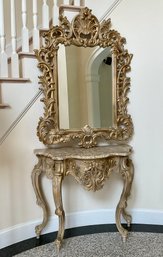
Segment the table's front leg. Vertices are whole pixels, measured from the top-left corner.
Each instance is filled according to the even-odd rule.
[[[32,177],[31,175],[32,180],[32,184],[34,189],[37,201],[37,204],[42,208],[43,212],[43,220],[41,224],[36,226],[35,231],[38,239],[43,229],[46,225],[48,220],[48,207],[44,197],[43,192],[41,186],[41,181],[40,181],[43,170],[43,161],[41,157],[38,157],[38,162],[35,166],[32,172]]]
[[[55,173],[53,179],[53,192],[54,200],[56,208],[55,213],[59,218],[59,228],[56,241],[56,245],[58,250],[60,250],[60,249],[64,235],[65,225],[65,214],[63,209],[62,196],[62,189],[63,171],[63,164],[62,160],[60,163],[59,161],[55,163]]]
[[[126,241],[128,233],[128,232],[121,224],[121,215],[123,216],[129,226],[130,226],[131,220],[131,215],[128,214],[126,210],[127,204],[127,200],[130,194],[133,179],[134,171],[132,161],[127,157],[120,157],[119,173],[122,175],[124,182],[123,190],[121,195],[120,200],[117,206],[116,211],[116,222],[117,228],[121,235],[123,239],[123,241]]]

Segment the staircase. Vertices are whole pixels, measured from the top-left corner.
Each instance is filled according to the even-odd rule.
[[[0,0],[0,110],[0,118],[1,122],[0,131],[0,146],[9,134],[35,102],[39,99],[42,93],[38,87],[38,80],[39,72],[37,68],[37,61],[34,54],[34,49],[38,49],[42,45],[40,34],[44,31],[49,29],[49,26],[58,25],[58,17],[59,13],[66,11],[70,12],[79,11],[81,7],[85,5],[85,0],[66,0],[62,1],[52,0]]]
[[[42,98],[42,93],[39,89],[38,82],[39,71],[37,67],[37,61],[33,53],[33,49],[41,47],[40,36],[38,40],[38,31],[49,29],[49,22],[56,25],[58,22],[59,4],[61,11],[65,11],[67,17],[70,13],[70,9],[74,11],[84,4],[89,7],[100,20],[108,19],[113,11],[122,0],[100,0],[71,1],[71,6],[69,1],[64,0],[36,0],[38,1],[30,0],[0,0],[0,59],[5,58],[0,63],[0,86],[1,90],[0,99],[0,197],[1,208],[0,219],[0,249],[35,236],[34,227],[39,222],[40,212],[35,203],[35,196],[33,190],[30,176],[33,168],[37,161],[32,149],[38,149],[46,147],[37,139],[36,130],[39,118],[43,112],[43,107],[40,98]],[[45,195],[51,199],[52,214],[53,216],[53,199],[51,195],[51,189],[49,186],[49,181],[45,180],[42,185],[47,189]],[[53,218],[52,222],[47,233],[53,232],[58,227]],[[66,189],[70,188],[73,196],[74,184]],[[15,29],[11,28],[11,16],[14,15],[12,25]],[[26,38],[26,46],[23,45],[23,37]]]

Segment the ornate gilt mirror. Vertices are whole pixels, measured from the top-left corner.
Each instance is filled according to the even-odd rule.
[[[44,95],[43,101],[44,103],[44,115],[40,119],[37,130],[40,141],[47,145],[52,145],[57,143],[76,142],[77,140],[79,146],[89,148],[97,145],[100,140],[109,142],[116,141],[126,141],[132,136],[133,130],[133,126],[131,117],[128,113],[127,108],[128,99],[127,95],[130,85],[130,78],[126,76],[130,68],[130,64],[132,57],[124,47],[125,41],[116,30],[111,30],[111,23],[110,19],[99,22],[97,18],[92,14],[91,10],[86,7],[81,9],[80,13],[70,22],[61,14],[59,18],[61,25],[52,27],[49,31],[43,33],[44,45],[40,49],[35,51],[36,56],[39,62],[38,66],[43,74],[40,77],[40,81]]]

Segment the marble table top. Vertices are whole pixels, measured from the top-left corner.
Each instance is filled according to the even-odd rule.
[[[38,156],[43,156],[48,157],[54,160],[63,160],[72,158],[81,159],[91,159],[106,158],[112,156],[128,156],[132,151],[132,147],[126,144],[116,144],[118,145],[99,146],[87,149],[78,147],[66,147],[54,148],[50,148],[38,149],[34,150],[34,153]]]

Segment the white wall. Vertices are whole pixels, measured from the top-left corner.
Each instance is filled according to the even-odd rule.
[[[131,198],[128,202],[129,209],[135,210],[134,222],[138,222],[141,214],[146,213],[142,222],[145,223],[163,224],[163,196],[163,165],[162,161],[163,147],[162,130],[163,132],[163,120],[161,115],[163,108],[163,81],[162,77],[163,57],[163,18],[162,14],[163,6],[163,1],[159,0],[155,1],[151,0],[122,0],[111,15],[112,23],[112,28],[118,30],[127,40],[127,49],[134,55],[131,66],[132,70],[130,74],[131,80],[131,88],[129,110],[133,119],[135,132],[131,144],[134,150],[133,157],[135,172]],[[38,141],[36,134],[37,121],[42,111],[40,103],[37,102],[10,135],[0,149],[0,229],[7,229],[15,225],[33,221],[42,217],[42,212],[35,202],[35,196],[31,184],[30,175],[36,159],[33,153],[33,149],[43,146]],[[65,179],[63,187],[63,200],[66,212],[67,213],[87,211],[92,217],[92,224],[94,219],[93,214],[99,211],[114,209],[119,199],[122,188],[122,182],[119,176],[113,175],[111,179],[106,183],[104,189],[96,193],[84,191],[71,177]],[[54,213],[53,201],[50,181],[44,179],[44,187],[51,206],[52,213]],[[105,5],[102,6],[100,0],[100,7],[94,5],[92,0],[92,7],[98,15],[98,10],[104,13],[106,10]],[[15,100],[19,103],[17,97]]]
[[[130,207],[160,210],[163,210],[162,188],[163,170],[162,156],[163,150],[162,138],[163,124],[163,119],[161,118],[161,114],[163,107],[163,103],[162,99],[163,93],[162,66],[163,68],[163,31],[162,27],[163,19],[162,13],[163,1],[159,0],[155,1],[149,0],[140,1],[142,0],[123,0],[119,6],[114,11],[111,16],[113,27],[120,31],[122,35],[126,37],[127,41],[127,47],[132,54],[133,52],[132,70],[130,74],[132,81],[129,109],[133,119],[135,132],[132,142],[134,150],[133,156],[135,168],[135,176],[132,193],[132,200],[130,203]]]

